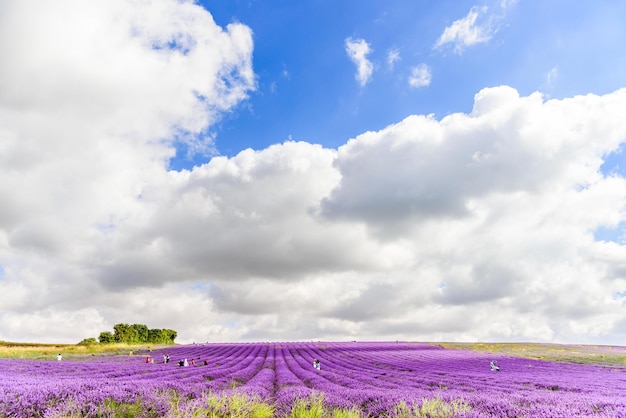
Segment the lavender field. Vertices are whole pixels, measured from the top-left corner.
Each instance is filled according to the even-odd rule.
[[[395,417],[423,416],[444,417],[626,417],[626,367],[561,363],[470,351],[445,349],[440,346],[422,343],[347,342],[343,343],[293,342],[279,343],[200,344],[178,346],[121,356],[93,356],[47,361],[0,359],[0,417],[177,417],[228,416],[208,413],[207,405],[218,397],[241,396],[249,402],[267,406],[272,416],[282,417],[295,416],[293,409],[300,399],[320,399],[330,416]],[[490,371],[491,360],[497,360],[501,371]],[[320,359],[320,371],[313,367],[314,359]],[[170,355],[169,364],[164,362],[164,355]],[[626,349],[615,348],[621,356]],[[178,366],[186,358],[188,366]]]

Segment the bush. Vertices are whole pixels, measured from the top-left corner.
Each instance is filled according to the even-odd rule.
[[[107,344],[115,342],[115,340],[114,335],[110,332],[105,331],[100,333],[99,340],[100,343]]]
[[[96,338],[92,337],[88,338],[86,338],[79,342],[78,345],[84,345],[86,346],[91,345],[98,344],[98,340]]]

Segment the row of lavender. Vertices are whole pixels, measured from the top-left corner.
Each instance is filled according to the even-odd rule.
[[[275,405],[278,417],[286,415],[296,400],[317,393],[324,393],[324,401],[329,407],[346,408],[357,406],[366,416],[390,416],[399,403],[420,404],[425,399],[437,398],[445,402],[461,400],[472,409],[462,415],[470,417],[573,417],[577,416],[626,417],[626,368],[555,363],[502,356],[493,356],[461,350],[447,350],[433,345],[412,343],[295,343],[203,344],[177,346],[136,355],[85,359],[78,361],[44,361],[0,360],[0,416],[13,417],[61,416],[70,407],[80,409],[81,416],[96,416],[103,402],[132,403],[139,399],[151,407],[155,416],[167,416],[172,394],[186,400],[197,400],[209,391],[216,393],[235,391],[260,398]],[[501,372],[490,372],[489,364],[495,358],[501,367]],[[321,360],[321,371],[313,368],[313,359]],[[188,366],[178,366],[186,358]],[[166,355],[172,360],[168,363],[163,362]]]

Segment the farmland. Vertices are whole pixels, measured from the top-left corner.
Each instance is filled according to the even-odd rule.
[[[0,360],[0,417],[165,417],[240,416],[430,417],[626,417],[626,348],[542,345],[493,345],[434,344],[401,342],[286,342],[280,343],[194,344],[131,351],[119,349],[110,353],[68,354],[60,362],[48,351],[40,351],[25,359],[15,355]],[[493,359],[502,369],[493,373],[488,366]],[[313,368],[313,359],[321,360],[320,371]],[[55,346],[49,350],[68,351],[69,347]],[[178,366],[186,358],[188,366]]]

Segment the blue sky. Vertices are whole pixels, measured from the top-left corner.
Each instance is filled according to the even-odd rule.
[[[349,1],[308,1],[56,0],[0,2],[0,196],[0,341],[76,342],[124,322],[178,330],[179,341],[333,340],[520,341],[626,344],[626,53],[626,3],[605,0]]]
[[[626,13],[626,5],[614,2],[590,1],[482,1],[370,1],[311,1],[303,2],[281,1],[201,1],[221,27],[236,21],[251,27],[254,39],[253,63],[258,84],[248,99],[224,116],[219,124],[211,128],[218,154],[231,156],[248,147],[259,149],[290,139],[317,143],[336,148],[362,132],[381,129],[411,114],[434,114],[438,119],[450,113],[471,111],[474,94],[484,87],[506,85],[514,87],[524,96],[538,90],[551,99],[589,93],[604,94],[623,86],[626,57],[621,52],[626,34],[622,18]],[[347,55],[345,41],[349,38],[366,41],[371,51],[366,56],[374,71],[363,86],[355,79],[356,67]],[[435,46],[446,28],[468,17],[473,10],[478,14],[472,29],[482,33],[482,39],[471,45],[464,45],[462,35],[441,46]],[[422,64],[428,65],[432,80],[427,86],[410,87],[408,81],[412,68]],[[174,168],[187,167],[194,162],[179,158],[173,164]],[[398,58],[389,64],[389,55],[393,50]]]

